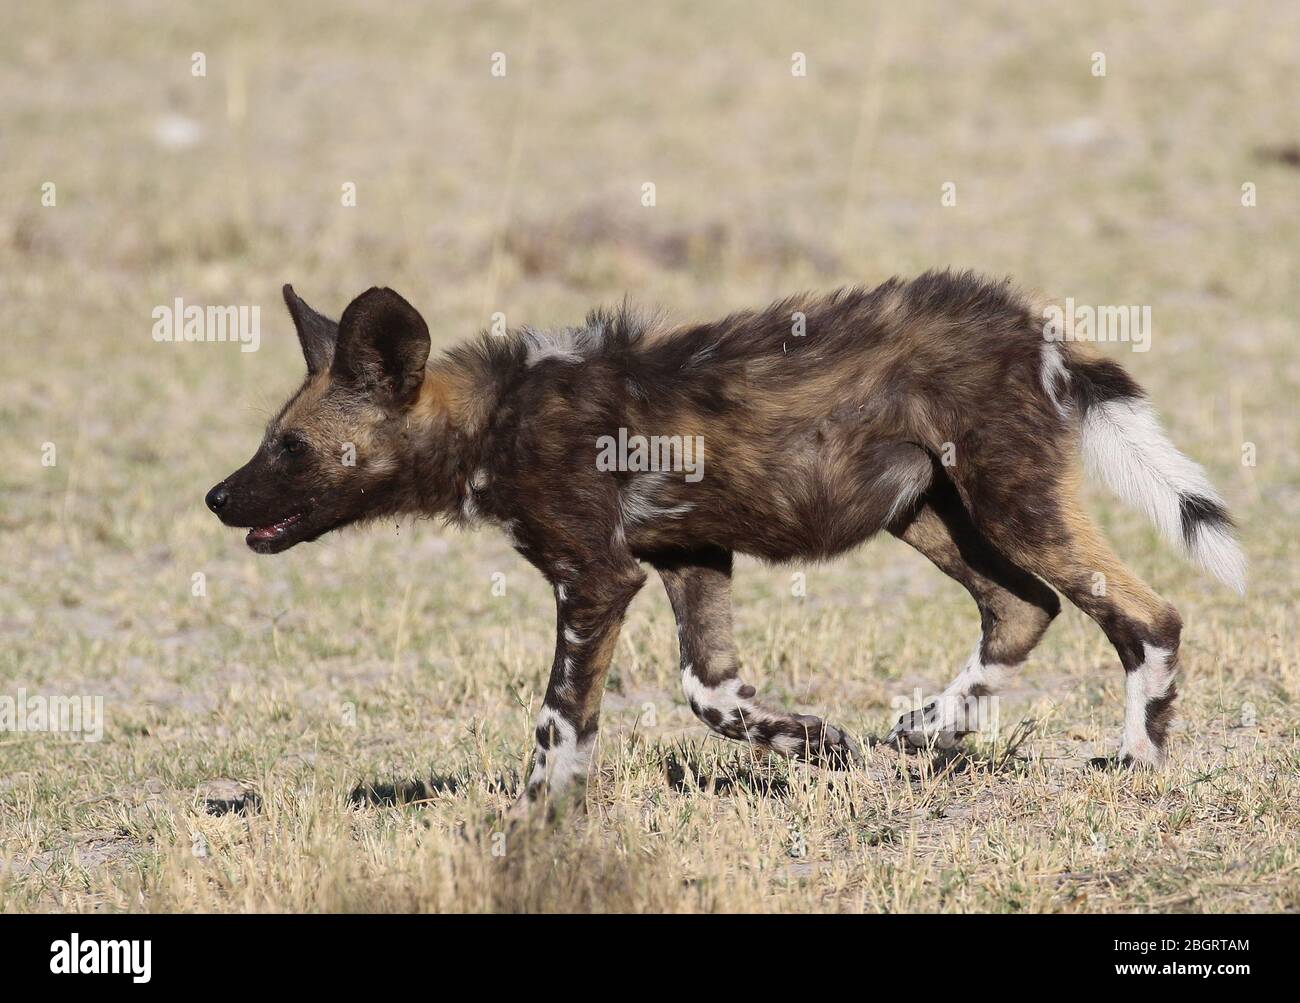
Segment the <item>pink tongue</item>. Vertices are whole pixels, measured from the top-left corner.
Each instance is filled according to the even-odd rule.
[[[298,514],[294,514],[280,521],[269,526],[256,528],[252,529],[249,534],[249,539],[267,539],[271,538],[298,518]]]

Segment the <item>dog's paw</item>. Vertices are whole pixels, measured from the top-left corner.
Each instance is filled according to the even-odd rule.
[[[1110,756],[1093,757],[1087,762],[1088,767],[1098,770],[1117,771],[1135,771],[1155,769],[1157,764],[1140,759],[1126,753],[1121,753]]]
[[[862,766],[864,762],[863,753],[858,743],[847,731],[813,716],[796,716],[796,720],[805,730],[805,750],[800,756],[821,767],[834,770],[847,770]]]
[[[835,770],[846,770],[861,766],[865,762],[860,746],[845,730],[831,724],[814,715],[791,715],[791,722],[783,734],[784,745],[777,744],[777,750],[820,767]]]
[[[821,752],[822,762],[825,767],[838,770],[847,770],[861,767],[864,763],[864,757],[860,745],[847,731],[827,724],[824,731]]]
[[[938,701],[931,701],[920,708],[904,713],[885,738],[885,743],[899,745],[916,750],[932,749],[949,750],[956,747],[969,732],[957,728],[950,722],[945,721],[940,713]]]
[[[544,781],[531,783],[518,797],[504,817],[512,830],[535,825],[555,823],[568,815],[586,813],[586,784],[574,783],[559,791],[553,789]]]

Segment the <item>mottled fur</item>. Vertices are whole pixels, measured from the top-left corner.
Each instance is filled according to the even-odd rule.
[[[1176,476],[1143,467],[1151,448],[1115,422],[1122,408],[1149,408],[1141,391],[1117,364],[1044,339],[1042,315],[1008,284],[944,272],[821,296],[804,295],[704,324],[671,327],[624,309],[594,313],[577,329],[480,336],[427,365],[430,337],[419,314],[392,291],[373,289],[352,301],[337,326],[285,290],[308,363],[308,380],[270,425],[258,455],[209,494],[209,504],[230,525],[251,526],[250,547],[272,553],[356,520],[407,513],[497,524],[554,586],[557,605],[557,640],[527,793],[530,798],[584,779],[596,731],[601,692],[625,609],[653,566],[663,579],[679,625],[684,690],[695,713],[718,734],[821,762],[844,765],[859,754],[849,735],[818,718],[768,708],[741,679],[731,636],[730,577],[734,552],[772,561],[819,560],[844,552],[884,528],[904,539],[968,589],[980,607],[982,642],[943,699],[903,719],[891,737],[914,744],[965,731],[949,710],[962,696],[989,693],[1001,671],[1025,659],[1059,609],[1056,588],[1101,624],[1135,679],[1122,755],[1147,764],[1159,761],[1167,731],[1181,625],[1177,613],[1117,560],[1076,500],[1082,436],[1100,463],[1162,519],[1174,504],[1191,549],[1228,527],[1226,510],[1207,485],[1179,493]],[[627,435],[701,437],[704,475],[694,483],[675,472],[601,469],[598,443],[622,429]],[[351,444],[356,465],[338,462]]]

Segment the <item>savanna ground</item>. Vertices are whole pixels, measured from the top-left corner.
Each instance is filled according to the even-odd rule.
[[[1300,684],[1296,636],[1300,468],[1296,432],[1300,105],[1294,101],[1300,7],[1279,3],[1162,3],[822,5],[399,4],[384,17],[349,4],[6,4],[0,16],[0,302],[4,343],[0,355],[0,693],[102,695],[103,739],[0,732],[0,907],[6,910],[1224,911],[1300,909]],[[369,284],[391,284],[423,309],[438,345],[452,344],[503,311],[511,324],[562,324],[625,294],[684,319],[707,317],[798,290],[880,280],[938,265],[970,266],[1079,303],[1151,305],[1151,351],[1108,346],[1152,392],[1174,441],[1205,464],[1241,522],[1253,580],[1246,600],[1213,586],[1160,544],[1144,520],[1097,490],[1087,500],[1122,556],[1182,610],[1184,676],[1169,768],[1151,775],[1088,770],[1086,759],[1116,749],[1124,675],[1098,628],[1069,608],[1002,696],[999,726],[949,756],[874,749],[864,770],[834,775],[764,760],[707,735],[682,701],[670,607],[654,579],[635,602],[616,652],[586,814],[504,836],[500,817],[516,790],[551,654],[551,591],[500,536],[411,523],[351,531],[273,559],[254,556],[203,508],[203,491],[252,453],[267,415],[297,383],[303,363],[278,294],[283,281],[333,315]],[[979,637],[977,612],[961,588],[887,537],[823,567],[738,566],[736,632],[746,675],[770,696],[872,736],[949,679]],[[189,303],[261,305],[262,348],[153,342],[151,310],[179,296]],[[807,77],[792,76],[792,53],[806,53]]]

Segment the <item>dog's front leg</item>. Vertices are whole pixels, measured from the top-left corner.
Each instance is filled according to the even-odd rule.
[[[580,793],[585,783],[596,736],[604,682],[627,606],[646,579],[642,569],[630,557],[624,562],[604,563],[575,568],[567,563],[548,575],[553,582],[557,608],[557,640],[549,682],[535,732],[536,745],[528,783],[512,814],[527,814],[533,806],[549,802],[553,807],[560,792]]]

